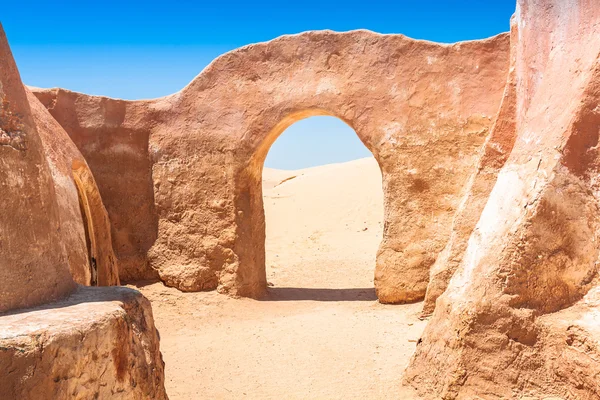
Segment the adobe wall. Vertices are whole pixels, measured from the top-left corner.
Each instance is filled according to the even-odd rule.
[[[66,297],[76,288],[70,273],[66,254],[60,235],[61,226],[54,184],[45,156],[42,142],[29,106],[28,100],[4,33],[0,25],[0,189],[2,205],[0,209],[0,313],[13,309],[35,305]]]
[[[502,99],[509,63],[509,38],[506,33],[486,40],[446,45],[409,39],[401,35],[382,35],[364,31],[341,33],[322,31],[282,37],[269,42],[247,46],[219,57],[182,91],[166,98],[148,101],[123,101],[79,94],[58,89],[34,91],[81,150],[95,176],[112,223],[114,248],[121,260],[131,254],[131,263],[121,263],[121,279],[138,279],[150,274],[145,259],[166,284],[191,291],[217,288],[233,295],[260,296],[266,287],[264,259],[264,218],[260,180],[263,161],[271,144],[285,128],[297,120],[314,115],[334,115],[350,125],[379,162],[382,171],[385,209],[384,237],[378,253],[375,284],[381,302],[405,302],[424,298],[430,268],[449,238],[454,215],[470,177],[476,171],[479,156]]]
[[[115,254],[119,264],[119,275],[121,280],[126,281],[155,278],[157,273],[148,266],[146,254],[156,238],[157,232],[157,217],[154,204],[150,159],[148,153],[148,138],[150,127],[157,123],[155,113],[143,102],[129,102],[79,94],[58,89],[47,90],[35,88],[29,88],[62,126],[85,159],[91,170],[111,223],[111,238]]]
[[[476,169],[465,187],[464,193],[453,219],[450,237],[444,248],[439,254],[430,270],[430,277],[423,307],[423,315],[429,315],[434,311],[437,298],[445,291],[451,278],[462,262],[469,239],[487,202],[490,193],[495,185],[499,172],[506,162],[513,148],[516,137],[516,45],[518,41],[517,29],[513,27],[511,31],[511,50],[510,65],[505,88],[501,104],[490,132],[482,149]]]
[[[79,199],[73,176],[72,163],[77,161],[87,168],[84,158],[66,133],[31,92],[22,85],[4,33],[0,31],[2,66],[0,125],[2,130],[0,150],[6,155],[2,157],[3,191],[3,205],[0,227],[3,231],[0,242],[1,274],[7,274],[0,292],[17,298],[0,305],[0,312],[15,307],[27,307],[63,297],[74,289],[74,282],[85,285],[91,285],[90,266]],[[106,285],[118,284],[116,259],[113,254],[108,220],[104,220],[104,226],[98,228],[99,268],[115,277],[103,280]],[[106,212],[100,200],[95,206],[96,212],[105,216]],[[42,294],[47,284],[47,295]],[[73,278],[68,275],[69,270]]]
[[[600,397],[600,315],[600,279],[598,275],[600,214],[598,179],[600,160],[598,145],[600,124],[600,4],[585,0],[519,0],[513,28],[515,38],[516,141],[512,152],[500,173],[466,249],[462,262],[444,294],[438,298],[435,310],[405,376],[405,381],[424,395],[433,398],[471,398],[485,394],[490,398],[511,398],[523,395],[538,398],[596,399]]]

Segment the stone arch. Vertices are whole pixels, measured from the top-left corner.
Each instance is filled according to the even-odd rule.
[[[242,232],[252,232],[247,241],[248,245],[245,249],[240,249],[240,253],[246,252],[251,253],[246,259],[253,261],[241,263],[236,274],[237,281],[236,286],[242,289],[242,294],[257,297],[266,289],[265,241],[266,237],[266,231],[262,187],[262,176],[265,159],[271,147],[287,128],[301,120],[316,116],[328,116],[337,118],[350,127],[369,151],[373,154],[381,170],[377,151],[366,135],[364,130],[358,129],[352,119],[338,112],[330,111],[334,108],[327,107],[317,108],[315,107],[293,111],[285,115],[273,126],[261,136],[261,140],[255,144],[251,157],[244,170],[240,172],[241,186],[247,196],[241,196],[242,201],[248,199],[248,204],[239,205],[242,209],[249,206],[249,217],[245,219],[243,211],[239,219],[240,227]],[[384,190],[384,204],[386,204],[386,194]]]
[[[176,95],[156,101],[168,122],[153,126],[149,142],[156,209],[158,216],[158,237],[148,255],[149,262],[166,284],[187,291],[215,289],[236,296],[260,297],[266,290],[264,262],[264,220],[260,183],[263,159],[270,144],[285,127],[304,116],[333,115],[349,124],[378,161],[381,170],[385,212],[383,239],[377,255],[375,288],[380,301],[391,303],[416,301],[423,298],[429,279],[429,269],[448,240],[454,214],[469,176],[474,172],[478,156],[502,97],[508,64],[508,35],[501,35],[487,40],[446,45],[413,40],[400,35],[380,35],[365,31],[341,33],[324,31],[288,36],[238,49],[219,57],[185,88]]]
[[[129,102],[70,93],[61,97],[56,93],[42,93],[54,116],[88,153],[98,167],[113,164],[117,153],[128,161],[128,167],[153,183],[153,193],[135,193],[144,220],[157,220],[156,239],[149,250],[140,240],[132,244],[140,254],[147,254],[148,266],[156,270],[164,283],[185,291],[216,290],[236,296],[260,296],[266,288],[262,277],[264,229],[256,165],[270,132],[282,128],[291,116],[329,111],[351,125],[379,162],[385,199],[384,239],[378,253],[375,281],[378,298],[383,302],[394,303],[414,301],[424,298],[431,266],[448,241],[454,216],[468,180],[476,169],[477,161],[504,92],[509,61],[509,36],[504,34],[484,40],[447,45],[412,39],[402,35],[382,35],[367,31],[338,32],[320,31],[287,36],[237,49],[216,59],[182,91],[160,99]],[[136,230],[130,211],[119,199],[127,195],[126,188],[112,186],[106,202],[111,205],[111,214],[123,216],[122,220],[113,219],[113,229],[125,226],[128,232]],[[119,169],[104,171],[105,184],[118,179]],[[131,146],[130,141],[149,138],[143,149]],[[115,247],[126,245],[128,237],[115,237]]]
[[[109,222],[96,184],[90,170],[83,161],[74,160],[72,168],[74,181],[78,194],[85,234],[90,272],[90,286],[107,286],[120,285],[117,262],[112,247]]]

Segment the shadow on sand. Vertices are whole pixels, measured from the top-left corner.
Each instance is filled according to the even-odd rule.
[[[374,288],[351,288],[345,289],[305,288],[283,287],[269,287],[263,301],[321,301],[325,302],[350,301],[377,301],[376,293]]]

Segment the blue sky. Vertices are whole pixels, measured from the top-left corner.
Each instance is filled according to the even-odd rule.
[[[509,29],[509,20],[515,8],[515,0],[501,0],[341,1],[313,0],[291,1],[112,1],[81,1],[8,1],[0,7],[0,19],[5,29],[24,82],[30,85],[44,87],[62,87],[86,93],[129,99],[154,98],[174,93],[191,81],[212,59],[225,52],[243,45],[271,39],[281,35],[317,29],[344,31],[363,28],[383,33],[402,33],[414,38],[450,42],[488,37]],[[314,117],[293,125],[276,141],[265,164],[270,167],[294,169],[330,162],[338,162],[369,155],[351,129],[340,121],[327,117]],[[331,135],[332,148],[314,149],[314,135]]]

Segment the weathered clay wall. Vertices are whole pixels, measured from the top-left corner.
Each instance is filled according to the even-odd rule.
[[[148,266],[146,254],[156,238],[157,230],[157,216],[155,212],[150,159],[148,155],[148,138],[151,126],[159,122],[153,120],[155,113],[152,108],[161,103],[131,102],[83,95],[59,89],[45,90],[30,88],[62,126],[85,158],[93,174],[108,214],[112,227],[113,248],[119,261],[119,273],[121,280],[128,281],[156,277],[156,272]]]
[[[600,332],[599,325],[600,288],[598,275],[600,208],[598,193],[600,112],[600,4],[593,1],[519,0],[515,18],[516,42],[516,140],[512,153],[502,170],[469,242],[461,264],[446,291],[438,300],[435,311],[406,373],[405,381],[432,398],[470,398],[485,395],[489,398],[510,398],[528,395],[536,397],[557,396],[569,399],[596,399],[600,397]]]
[[[423,297],[427,282],[429,267],[447,240],[452,216],[458,202],[458,195],[475,164],[478,151],[485,139],[490,121],[498,107],[508,65],[508,50],[508,38],[503,36],[485,41],[446,46],[414,40],[398,35],[387,36],[358,31],[344,34],[317,32],[283,38],[230,53],[219,59],[180,94],[182,103],[192,101],[209,124],[193,124],[203,128],[207,137],[228,140],[220,143],[232,156],[227,173],[235,185],[229,189],[229,200],[212,208],[233,220],[233,254],[224,251],[212,256],[219,262],[222,257],[228,266],[219,275],[220,289],[238,294],[256,296],[264,290],[264,220],[260,179],[263,161],[270,145],[289,124],[309,115],[326,114],[337,116],[351,126],[379,162],[382,171],[385,211],[383,240],[378,253],[375,280],[378,297],[385,302],[412,301]],[[171,175],[167,168],[172,159],[187,160],[184,166],[204,169],[201,159],[194,159],[185,147],[174,149],[174,136],[159,132],[150,138],[160,137],[172,141],[172,156],[155,163],[154,173]],[[156,195],[158,206],[163,198],[182,205],[191,185],[176,182]],[[163,226],[166,238],[172,236],[169,219],[165,217]],[[483,88],[490,91],[483,102],[474,94]],[[222,108],[211,101],[218,91]],[[155,249],[166,248],[165,243],[157,242]],[[170,241],[169,246],[174,250],[181,246]],[[197,101],[200,92],[206,101]],[[199,143],[203,137],[191,138]]]
[[[61,226],[60,236],[66,250],[69,267],[75,282],[84,285],[99,285],[103,286],[119,284],[117,261],[113,251],[108,217],[92,176],[83,156],[60,125],[52,117],[32,92],[26,89],[28,99],[34,121],[41,138],[44,152],[54,183]],[[76,181],[76,172],[87,177],[85,189],[92,201],[91,206],[87,208],[92,215],[92,221],[88,221],[81,207],[81,202]],[[89,254],[93,251],[94,269],[99,271],[101,278],[92,280],[92,268]],[[86,240],[85,226],[92,227],[91,232]],[[87,241],[91,241],[93,245],[88,249]],[[74,169],[75,164],[78,168]]]
[[[12,309],[36,305],[66,296],[74,290],[75,284],[70,274],[65,249],[60,236],[61,229],[57,199],[51,174],[45,158],[42,142],[29,106],[28,100],[4,33],[0,25],[0,192],[2,196],[0,210],[0,313]]]
[[[478,221],[482,211],[495,184],[499,171],[503,167],[511,152],[515,141],[516,133],[516,80],[515,76],[516,60],[516,45],[518,41],[517,29],[513,28],[511,32],[511,61],[504,93],[501,105],[478,161],[478,167],[469,180],[464,189],[464,195],[455,214],[452,225],[450,237],[444,248],[439,254],[430,271],[430,278],[423,308],[423,314],[427,315],[433,312],[437,298],[445,291],[451,278],[461,263],[468,244],[469,238]]]
[[[235,50],[217,59],[180,93],[155,101],[127,102],[57,90],[35,92],[81,150],[97,180],[113,226],[113,243],[120,260],[132,254],[131,263],[122,262],[121,279],[140,278],[148,274],[144,257],[166,283],[184,290],[215,289],[237,295],[259,296],[265,290],[264,243],[264,219],[260,179],[263,161],[271,144],[285,128],[297,120],[314,115],[333,115],[347,122],[376,157],[382,170],[385,205],[385,230],[377,261],[376,286],[380,300],[387,302],[411,301],[424,297],[431,266],[448,239],[454,214],[470,176],[476,171],[478,158],[502,99],[509,62],[509,37],[505,34],[487,40],[445,45],[413,40],[400,35],[381,35],[365,31],[338,33],[325,31],[289,36]]]

